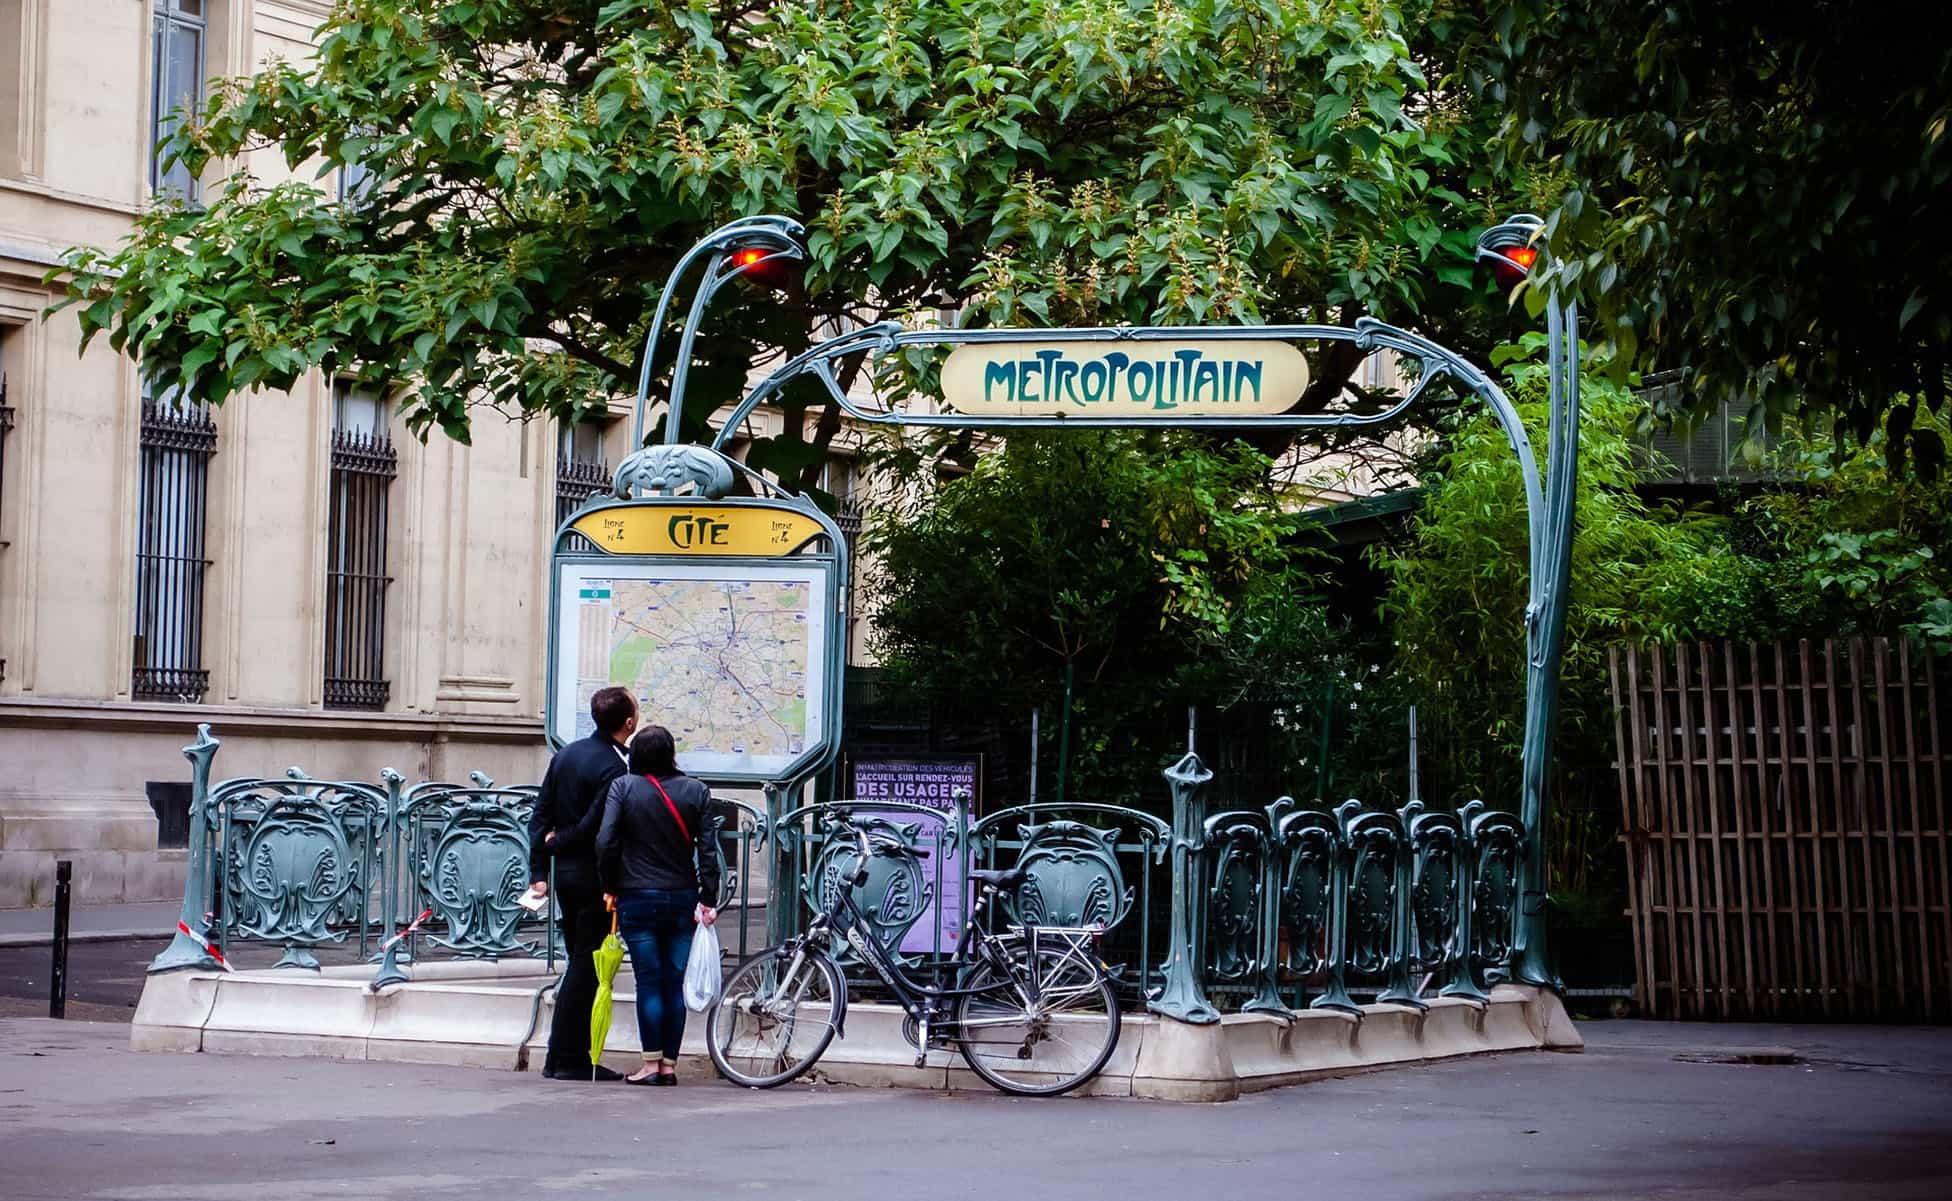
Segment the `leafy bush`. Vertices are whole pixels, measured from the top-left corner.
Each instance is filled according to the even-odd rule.
[[[1068,680],[1074,690],[1070,772],[1076,787],[1115,797],[1158,791],[1158,768],[1182,752],[1185,706],[1214,710],[1289,702],[1296,730],[1316,727],[1320,715],[1305,700],[1325,695],[1325,678],[1352,670],[1344,636],[1331,628],[1312,572],[1314,559],[1296,535],[1304,520],[1271,477],[1271,460],[1242,442],[1223,445],[1189,435],[1079,432],[1020,434],[978,461],[971,475],[937,486],[914,486],[868,527],[867,544],[879,559],[872,641],[891,682],[925,701],[1015,715],[1040,707],[1053,737]]]
[[[1390,578],[1382,610],[1399,646],[1398,668],[1415,691],[1426,696],[1445,799],[1459,801],[1475,796],[1510,804],[1518,791],[1518,756],[1523,734],[1528,557],[1526,508],[1519,465],[1501,429],[1488,414],[1469,414],[1446,430],[1423,478],[1428,496],[1405,544],[1379,548],[1376,557]],[[1574,548],[1565,645],[1559,760],[1570,765],[1610,762],[1612,729],[1605,647],[1623,639],[1687,637],[1689,607],[1707,601],[1727,578],[1712,549],[1717,535],[1712,518],[1643,500],[1635,491],[1640,469],[1633,438],[1642,406],[1626,389],[1595,375],[1584,379]],[[1494,356],[1507,365],[1511,398],[1542,456],[1547,387],[1543,365],[1524,348],[1507,347]]]
[[[1845,445],[1822,435],[1793,439],[1776,455],[1782,482],[1736,503],[1724,555],[1735,560],[1729,575],[1746,587],[1745,603],[1703,613],[1694,623],[1698,635],[1755,638],[1826,636],[1849,633],[1909,635],[1941,654],[1952,653],[1952,565],[1942,551],[1952,538],[1952,482],[1893,470],[1880,432],[1865,445]],[[1944,420],[1921,411],[1917,421],[1943,431]]]

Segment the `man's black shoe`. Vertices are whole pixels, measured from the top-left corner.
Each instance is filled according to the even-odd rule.
[[[571,1080],[587,1082],[613,1082],[623,1078],[621,1073],[600,1064],[586,1067],[570,1068],[557,1068],[545,1067],[542,1073],[545,1079],[558,1080]]]

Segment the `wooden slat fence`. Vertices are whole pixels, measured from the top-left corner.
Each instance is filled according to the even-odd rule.
[[[1713,643],[1613,648],[1610,657],[1638,1002],[1656,1017],[1941,1021],[1952,1019],[1952,911],[1947,821],[1952,714],[1942,705],[1943,666],[1903,640],[1855,638],[1771,644]]]

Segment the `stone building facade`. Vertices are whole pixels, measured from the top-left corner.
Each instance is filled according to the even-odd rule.
[[[315,775],[373,779],[388,765],[412,779],[460,778],[479,769],[504,782],[534,782],[546,758],[541,722],[546,565],[558,511],[586,494],[623,452],[624,422],[565,431],[548,422],[477,417],[472,447],[406,435],[382,401],[315,375],[289,394],[257,393],[205,411],[146,396],[138,365],[98,341],[82,354],[74,312],[42,316],[55,292],[41,281],[69,245],[115,245],[159,187],[186,186],[156,168],[157,114],[209,76],[247,73],[274,56],[301,60],[330,7],[324,0],[0,0],[0,369],[7,411],[0,461],[0,907],[48,902],[55,859],[73,859],[79,903],[166,898],[181,894],[180,823],[188,767],[179,752],[203,721],[223,740],[218,775],[273,775],[296,763]],[[271,179],[285,168],[272,158],[251,168]]]

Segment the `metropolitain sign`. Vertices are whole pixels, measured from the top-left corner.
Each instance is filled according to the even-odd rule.
[[[986,342],[960,344],[945,360],[941,376],[944,404],[959,413],[986,416],[1130,416],[1168,414],[1183,416],[1276,415],[1297,405],[1310,380],[1306,360],[1298,349],[1286,343],[1266,340],[1123,340]]]

